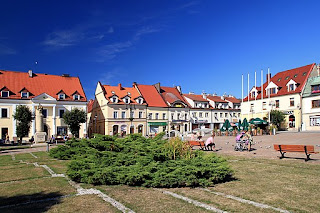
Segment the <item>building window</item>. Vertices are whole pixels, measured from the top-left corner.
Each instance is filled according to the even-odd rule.
[[[60,109],[59,112],[59,117],[62,118],[63,118],[63,115],[65,111],[64,109]]]
[[[279,100],[276,100],[275,103],[276,108],[279,108]]]
[[[43,109],[42,112],[43,118],[47,118],[48,110],[47,109]]]
[[[225,117],[227,118],[228,117],[228,113],[225,113]]]
[[[8,109],[6,108],[2,108],[1,111],[1,118],[8,118]]]
[[[315,117],[310,117],[310,126],[320,126],[320,116],[313,116]]]
[[[58,100],[62,100],[65,99],[65,94],[59,94],[58,98],[60,99]]]
[[[188,114],[186,112],[185,114],[185,120],[189,119],[188,118]]]
[[[62,126],[58,126],[57,129],[57,136],[62,136],[67,135],[67,127]]]
[[[223,113],[220,113],[220,118],[224,117],[223,116]]]
[[[195,103],[195,107],[198,108],[198,103]]]
[[[114,97],[110,100],[114,103],[117,103],[117,99],[118,98]]]
[[[320,85],[312,85],[311,88],[311,92],[314,93],[320,93]]]
[[[320,106],[320,100],[312,100],[312,108],[319,108]]]
[[[143,104],[143,99],[142,98],[138,98],[137,101],[138,104]]]
[[[166,119],[166,114],[164,112],[162,118],[165,119]]]
[[[204,108],[207,108],[207,103],[204,103]]]
[[[149,113],[148,115],[148,119],[150,119],[151,121],[152,117],[152,113]]]
[[[290,84],[288,87],[288,91],[294,91],[294,84]]]
[[[174,113],[171,113],[171,120],[175,119],[174,118]]]
[[[263,110],[266,110],[266,102],[263,102],[262,107]]]
[[[240,117],[240,113],[238,113],[238,117]]]
[[[28,98],[29,94],[28,96],[28,92],[21,92],[21,98]]]
[[[177,120],[181,119],[180,118],[180,113],[177,113]]]
[[[124,118],[122,119],[126,118],[126,114],[125,116],[126,112],[124,111],[122,111],[121,116],[121,118]]]
[[[214,117],[217,118],[218,114],[216,113],[214,113]]]
[[[1,91],[1,96],[4,97],[9,97],[9,91]]]
[[[201,117],[202,119],[203,114],[201,111],[199,114],[200,119]]]
[[[118,118],[118,112],[116,111],[114,111],[113,116],[113,118],[116,118],[114,119]]]
[[[294,98],[290,98],[290,107],[294,106]]]
[[[139,118],[142,118],[143,112],[139,112]]]
[[[159,119],[159,113],[155,113],[155,119]]]
[[[130,99],[129,98],[125,98],[124,101],[127,105],[128,104],[130,103]]]
[[[131,111],[130,114],[130,118],[134,118],[134,111]]]
[[[80,95],[75,94],[73,97],[74,100],[80,100]]]

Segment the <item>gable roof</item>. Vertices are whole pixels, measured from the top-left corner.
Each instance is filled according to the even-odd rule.
[[[302,90],[311,72],[315,65],[315,63],[308,65],[288,70],[280,72],[275,75],[271,78],[270,77],[270,82],[272,82],[278,86],[278,93],[276,94],[271,94],[270,97],[275,97],[285,95],[300,93]],[[257,87],[258,93],[258,95],[256,99],[261,99],[261,94],[263,91],[263,96],[264,98],[268,97],[265,89],[268,85],[268,82],[267,82],[263,84],[263,90],[261,93],[261,86]],[[297,83],[296,88],[294,91],[289,91],[288,92],[286,84],[292,79]],[[244,98],[244,101],[248,101],[248,96]],[[255,98],[249,97],[249,100],[255,100]]]
[[[225,100],[229,101],[233,103],[241,103],[241,100],[234,97],[225,97]]]
[[[223,100],[220,96],[216,96],[208,95],[207,98],[208,99],[215,102],[224,103],[229,103],[227,101]]]
[[[88,103],[87,104],[87,112],[90,113],[91,112],[93,108],[94,100],[90,99]]]
[[[154,85],[137,85],[137,87],[139,90],[141,94],[145,100],[147,102],[148,106],[153,107],[168,107],[167,105],[160,94],[158,92]]]
[[[115,95],[119,97],[120,97],[117,103],[115,104],[125,104],[121,98],[123,98],[127,96],[129,96],[131,101],[141,96],[138,90],[134,87],[122,87],[121,83],[120,85],[119,83],[118,86],[103,85],[104,90],[106,99],[110,101],[110,99],[109,98]],[[129,102],[132,104],[138,104],[135,102]],[[141,104],[144,105],[146,105],[146,103]],[[130,95],[128,94],[129,92],[130,94]]]
[[[187,107],[191,107],[190,106],[186,100],[184,99],[180,93],[177,88],[173,87],[165,87],[161,86],[160,89],[160,93],[164,100],[169,103],[172,104],[177,101],[184,103]]]
[[[203,98],[203,95],[189,94],[183,94],[184,96],[194,101],[206,102],[210,102],[209,101]]]
[[[81,97],[78,101],[82,102],[86,102],[87,100],[79,78],[77,77],[66,77],[55,75],[51,75],[36,73],[38,74],[33,74],[33,77],[29,77],[29,74],[26,72],[8,71],[1,70],[0,81],[0,88],[5,87],[9,89],[13,93],[7,98],[12,99],[21,99],[21,95],[20,92],[23,88],[30,92],[29,97],[23,99],[31,99],[41,94],[45,93],[53,97],[59,101],[74,101],[72,95],[76,90]],[[66,98],[63,100],[58,100],[57,93],[62,90],[66,93]]]

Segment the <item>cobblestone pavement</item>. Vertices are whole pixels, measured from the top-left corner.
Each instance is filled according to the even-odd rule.
[[[235,140],[235,136],[216,136],[215,141],[216,147],[215,152],[219,154],[233,155],[236,156],[259,157],[270,158],[277,159],[281,154],[273,149],[273,144],[293,144],[310,145],[314,145],[316,151],[320,152],[320,132],[282,132],[275,135],[252,136],[255,144],[252,147],[253,150],[249,152],[247,151],[240,152],[238,151],[234,151]],[[46,144],[38,144],[33,147],[34,148],[26,149],[8,150],[4,151],[0,151],[0,155],[7,155],[25,153],[43,151],[47,150]],[[292,158],[300,160],[305,158],[305,153],[286,153],[286,157]],[[320,154],[312,154],[310,163],[320,163]],[[50,148],[57,146],[51,144]],[[205,140],[208,136],[203,138]]]

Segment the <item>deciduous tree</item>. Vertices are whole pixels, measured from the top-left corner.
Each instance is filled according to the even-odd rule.
[[[16,109],[16,110],[13,116],[17,121],[16,132],[17,136],[20,138],[19,142],[21,145],[22,141],[22,138],[28,135],[29,134],[31,119],[32,121],[32,113],[28,107],[24,105],[19,105]]]
[[[70,111],[66,111],[63,115],[63,119],[66,124],[67,124],[70,130],[74,137],[79,137],[79,131],[81,123],[85,123],[86,121],[86,112],[77,108],[75,108]]]

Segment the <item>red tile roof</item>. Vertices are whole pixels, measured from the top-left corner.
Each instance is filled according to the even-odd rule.
[[[87,112],[90,113],[91,112],[93,108],[94,100],[90,99],[88,103],[87,104]]]
[[[0,70],[0,90],[6,88],[10,91],[10,95],[7,99],[31,99],[41,94],[45,93],[47,94],[60,101],[76,101],[73,98],[73,94],[77,91],[80,96],[80,100],[77,100],[83,102],[87,101],[86,96],[84,92],[79,77],[66,77],[54,75],[50,75],[37,73],[37,74],[33,73],[33,77],[29,77],[29,75],[27,72],[7,71]],[[24,90],[29,92],[29,98],[21,98],[21,93],[19,93]],[[58,98],[58,93],[62,90],[65,94],[65,100],[60,100]]]
[[[158,92],[154,85],[137,85],[138,88],[141,94],[145,100],[147,102],[148,106],[153,107],[168,107],[168,106],[165,102],[162,97]]]
[[[241,103],[241,100],[234,97],[225,97],[225,100],[229,101],[233,103]]]
[[[279,90],[277,94],[271,94],[270,97],[275,97],[285,95],[300,93],[306,82],[311,72],[315,65],[315,63],[285,71],[283,71],[278,73],[270,79],[270,82],[272,82],[278,86]],[[297,87],[296,90],[292,91],[288,91],[286,86],[287,84],[291,79],[295,81],[297,83]],[[263,97],[266,98],[267,96],[265,88],[269,85],[267,81],[263,86]],[[261,99],[261,87],[257,87],[258,93],[258,95],[256,99]],[[244,101],[248,101],[248,96],[244,98]],[[255,100],[255,98],[250,97],[250,100]]]
[[[208,95],[207,98],[212,101],[222,103],[228,103],[228,102],[222,99],[221,98],[220,96],[216,96]]]
[[[130,98],[130,103],[132,104],[136,104],[138,103],[134,100],[137,98],[141,96],[138,90],[134,87],[122,87],[121,83],[120,85],[119,83],[118,86],[103,85],[103,87],[105,91],[105,95],[106,99],[110,100],[110,96],[111,98],[114,94],[115,95],[119,97],[118,103],[116,104],[125,104],[122,99],[123,98],[126,96],[129,96]],[[143,103],[143,105],[146,105],[146,103]]]
[[[171,104],[172,104],[177,101],[180,101],[187,105],[189,107],[190,107],[188,103],[182,96],[178,90],[177,88],[173,87],[164,87],[162,86],[160,87],[161,91],[160,92],[163,99]]]
[[[203,98],[203,95],[189,94],[183,94],[184,96],[194,101],[206,102],[210,102],[209,101]]]

